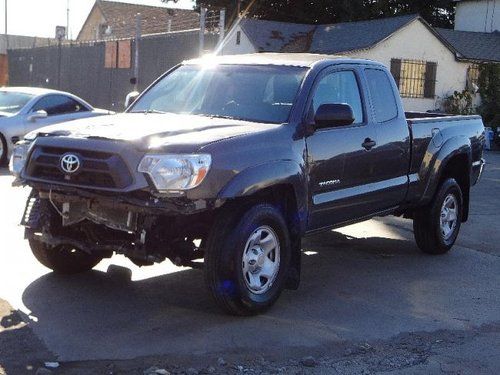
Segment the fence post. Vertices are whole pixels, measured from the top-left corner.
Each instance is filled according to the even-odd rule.
[[[139,49],[139,44],[142,32],[141,29],[141,15],[139,12],[136,16],[136,28],[135,47],[135,51],[134,72],[135,79],[134,90],[138,92],[139,74],[139,56],[140,58]]]
[[[60,39],[59,38],[58,45],[58,69],[57,88],[59,90],[61,90],[61,78],[62,60],[62,44]]]
[[[202,7],[201,9],[200,18],[200,24],[199,45],[199,52],[200,56],[202,56],[204,52],[204,48],[206,23],[206,15],[207,9]]]

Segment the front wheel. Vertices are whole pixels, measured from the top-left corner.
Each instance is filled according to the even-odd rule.
[[[286,222],[281,212],[273,206],[268,204],[259,204],[247,210],[242,216],[228,210],[217,219],[209,237],[205,259],[205,274],[206,282],[217,304],[228,313],[236,315],[255,315],[268,309],[276,302],[284,287],[290,262],[290,238]]]
[[[441,184],[434,198],[429,206],[421,208],[415,212],[413,223],[414,235],[418,246],[423,252],[434,255],[443,254],[449,251],[455,243],[460,229],[463,210],[463,199],[461,189],[455,179],[449,178]]]
[[[90,270],[98,264],[103,259],[97,256],[88,254],[80,250],[68,245],[50,246],[40,241],[32,239],[29,242],[31,249],[34,255],[39,262],[56,273],[68,275],[82,273]]]

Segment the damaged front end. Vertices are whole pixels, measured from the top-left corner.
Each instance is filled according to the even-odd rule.
[[[192,202],[180,199],[158,199],[144,192],[123,196],[95,194],[89,191],[75,189],[57,190],[34,189],[28,200],[21,224],[26,227],[25,234],[26,239],[40,241],[50,246],[69,245],[86,253],[109,258],[115,253],[124,255],[139,266],[149,265],[169,259],[178,266],[199,267],[201,263],[195,261],[204,258],[203,246],[212,222],[213,211],[207,201]]]

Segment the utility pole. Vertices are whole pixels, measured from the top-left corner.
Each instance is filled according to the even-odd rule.
[[[67,0],[67,12],[66,35],[66,39],[70,40],[69,36],[70,24],[70,0]]]
[[[7,51],[9,48],[9,44],[8,27],[8,0],[5,0],[5,31],[6,47]]]
[[[8,33],[8,0],[5,0],[5,8],[4,6],[5,10],[5,35],[9,34]]]
[[[139,12],[136,17],[136,27],[135,48],[135,54],[134,75],[135,76],[134,89],[136,91],[138,91],[139,85],[138,87],[139,81],[139,60],[140,56],[139,51],[139,46],[142,33],[141,26],[141,15]]]
[[[225,8],[224,8],[220,10],[219,17],[219,47],[220,45],[221,47],[225,37],[225,22],[226,12]]]
[[[200,56],[202,56],[204,52],[205,35],[206,25],[206,17],[207,9],[203,7],[201,9],[200,20],[200,24],[199,45],[199,52]]]
[[[237,2],[237,18],[239,18],[241,13],[241,0],[236,0]]]

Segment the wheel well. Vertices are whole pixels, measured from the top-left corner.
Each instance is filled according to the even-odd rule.
[[[460,186],[462,192],[463,198],[463,211],[462,220],[463,222],[467,221],[469,213],[470,178],[469,159],[466,154],[461,154],[455,156],[450,159],[443,169],[439,183],[439,185],[445,180],[449,178],[454,178]]]
[[[259,203],[268,203],[277,207],[283,214],[290,229],[292,236],[300,233],[300,221],[296,196],[293,186],[288,184],[281,184],[270,187],[261,190],[252,195],[235,199],[235,203],[247,205],[251,205]]]

